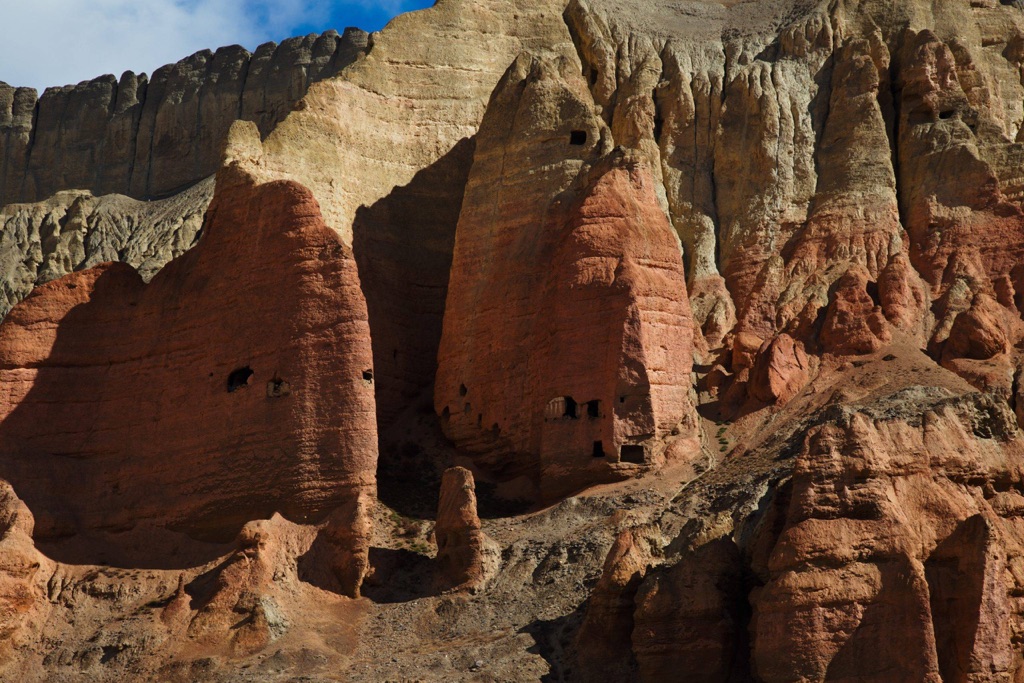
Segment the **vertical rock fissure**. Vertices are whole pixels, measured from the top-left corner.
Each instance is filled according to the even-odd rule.
[[[711,204],[715,210],[712,219],[714,230],[714,254],[715,264],[718,274],[723,276],[726,288],[735,302],[735,294],[730,288],[729,279],[724,277],[725,269],[723,261],[722,246],[723,238],[721,221],[722,211],[718,189],[717,170],[718,166],[716,160],[718,153],[718,132],[719,121],[709,120],[709,134],[710,156],[709,181],[711,196]],[[726,52],[723,36],[719,45],[723,68],[723,73],[718,106],[719,118],[726,107],[730,80],[730,61]],[[713,94],[713,87],[709,87],[709,99]]]
[[[250,55],[248,59],[246,59],[241,74],[237,113],[237,120],[243,120],[244,104],[245,99],[244,96],[248,83],[249,74],[253,60],[253,55]]]
[[[17,193],[22,196],[25,190],[25,186],[28,179],[28,173],[30,166],[29,159],[30,161],[35,144],[38,131],[38,124],[40,112],[40,98],[37,98],[34,105],[31,126],[28,140],[24,157],[24,164],[21,176],[21,183]],[[3,201],[9,204],[13,199],[9,197],[5,197]]]
[[[897,44],[893,49],[890,56],[888,89],[891,101],[891,111],[892,121],[890,143],[895,186],[897,209],[900,225],[906,230],[908,223],[906,213],[906,205],[904,196],[899,145],[901,130],[901,105],[900,100],[901,94],[898,83],[898,69],[896,56],[900,53],[901,47]],[[879,105],[883,112],[887,111],[884,103],[879,96]]]
[[[819,85],[819,91],[816,97],[821,98],[823,110],[820,119],[820,127],[814,128],[815,142],[812,157],[814,166],[815,178],[815,197],[819,194],[822,175],[822,167],[820,156],[823,140],[831,112],[833,89],[833,79],[835,68],[836,51],[841,47],[837,43],[838,37],[836,36],[833,41],[832,48],[827,60],[824,69],[827,74],[827,78],[825,82]]]
[[[135,167],[138,156],[138,141],[143,111],[145,110],[146,101],[149,90],[149,81],[143,73],[139,78],[139,81],[136,92],[136,100],[137,114],[133,114],[132,118],[131,141],[131,153],[128,158],[127,178],[126,189],[130,190],[134,185]]]

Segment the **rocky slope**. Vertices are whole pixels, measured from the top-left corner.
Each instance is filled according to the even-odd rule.
[[[51,140],[41,104],[30,161],[3,176],[22,202],[1,209],[0,258],[8,312],[0,334],[0,618],[0,672],[21,680],[260,680],[1015,681],[1024,680],[1024,452],[1022,387],[1024,14],[1015,3],[822,0],[639,2],[632,0],[440,0],[432,9],[401,16],[361,46],[354,33],[291,61],[301,73],[287,117],[246,108],[247,85],[201,101],[228,103],[209,121],[175,109],[142,186],[101,184],[120,164],[111,147],[90,147],[104,162],[59,161],[102,126],[72,107]],[[217,140],[228,140],[223,158],[172,151]],[[153,203],[102,192],[148,197],[189,189]]]
[[[147,282],[166,264],[196,244],[213,191],[214,180],[206,179],[187,190],[166,199],[146,202],[119,195],[97,197],[86,191],[65,190],[42,202],[27,204],[12,204],[1,209],[0,257],[4,261],[0,278],[0,310],[4,315],[36,287],[73,272],[108,262],[119,261],[133,266]]]

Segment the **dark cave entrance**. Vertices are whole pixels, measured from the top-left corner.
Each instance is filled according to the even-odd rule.
[[[642,464],[645,462],[645,451],[642,445],[629,444],[621,445],[620,454],[620,461],[625,463]]]
[[[233,370],[229,375],[227,381],[227,392],[231,393],[248,386],[250,380],[254,375],[254,371],[248,366]]]

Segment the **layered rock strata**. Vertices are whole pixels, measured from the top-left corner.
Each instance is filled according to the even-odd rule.
[[[753,565],[764,585],[751,594],[752,667],[763,681],[784,681],[879,677],[920,681],[1009,680],[1018,673],[1022,662],[1012,640],[1024,617],[1018,597],[1022,546],[1017,511],[1024,500],[1019,491],[1024,451],[1013,417],[1002,407],[982,399],[934,405],[905,422],[857,413],[810,431],[795,465],[781,532],[763,563]]]
[[[477,152],[458,227],[435,389],[435,405],[447,435],[491,470],[508,477],[525,474],[541,481],[542,495],[550,497],[659,462],[665,450],[664,437],[695,424],[689,389],[692,360],[692,326],[679,243],[659,206],[650,169],[644,163],[614,154],[602,160],[605,130],[583,81],[569,63],[519,58],[497,88],[477,139]]]
[[[474,150],[474,139],[494,87],[519,53],[527,50],[570,59],[575,52],[563,19],[563,0],[486,0],[471,3],[446,0],[421,11],[398,16],[374,38],[369,54],[346,69],[340,78],[315,83],[301,105],[265,141],[269,177],[295,179],[312,190],[323,210],[326,223],[353,245],[364,282],[372,326],[379,421],[388,424],[433,385],[456,228]]]
[[[26,540],[53,552],[58,535],[126,530],[128,510],[165,527],[238,542],[208,590],[183,585],[165,607],[167,624],[187,614],[198,642],[230,628],[230,649],[242,658],[283,638],[282,603],[266,602],[280,576],[355,596],[372,557],[381,558],[373,608],[395,620],[375,619],[352,678],[439,678],[493,666],[470,648],[492,649],[496,678],[590,680],[820,681],[839,680],[1010,681],[1022,678],[1021,466],[1024,214],[1020,173],[1024,91],[1024,16],[1015,2],[706,2],[443,0],[431,9],[396,19],[340,77],[318,82],[260,146],[253,136],[240,152],[256,178],[225,185],[198,246],[144,287],[117,265],[44,286],[13,311],[0,336],[13,340],[3,390],[19,404],[0,425],[7,472],[37,521],[34,531],[13,493],[4,499],[19,521],[0,540],[0,626],[25,643],[34,623],[49,624],[40,579],[52,566]],[[11,304],[32,285],[116,255],[151,270],[195,240],[199,201],[181,226],[155,218],[100,228],[111,200],[76,194],[7,210]],[[436,562],[380,532],[371,541],[373,409],[403,453],[428,466],[473,460],[480,485],[480,512],[464,470],[443,478]],[[312,267],[286,281],[265,255],[314,200],[320,205],[318,252],[344,263],[337,278]],[[448,584],[475,583],[484,529],[504,546],[493,575],[474,595],[424,596],[422,574],[437,570]],[[252,399],[263,359],[290,370],[271,376],[261,400],[302,406],[284,416],[252,406],[234,412],[194,395],[196,386]],[[111,491],[92,501],[70,484],[104,458],[100,471]],[[507,514],[499,493],[558,503],[532,515]],[[216,246],[226,214],[250,225],[235,251]],[[434,409],[456,450],[438,442],[422,402],[433,384]],[[283,359],[266,349],[294,333],[313,345]],[[321,436],[331,452],[358,452],[349,469],[308,449]],[[277,510],[321,527],[296,531],[283,521],[249,522]],[[13,91],[9,131],[25,125],[28,98]],[[296,667],[279,677],[307,675],[306,641],[291,650]],[[129,366],[161,390],[108,378]],[[184,368],[213,363],[214,377],[170,374],[180,358]],[[196,413],[229,429],[214,438],[194,429]],[[129,322],[113,299],[136,303],[142,322]],[[45,478],[67,501],[53,508],[42,491]],[[168,165],[149,175],[171,186],[180,169]],[[658,476],[567,494],[654,470]],[[156,491],[188,501],[169,513]],[[195,352],[198,328],[219,351]],[[153,465],[185,452],[188,468]],[[422,662],[441,649],[461,663]]]
[[[629,633],[614,640],[632,644],[613,658],[616,666],[627,666],[619,680],[659,681],[685,670],[694,681],[824,681],[857,679],[942,681],[1015,680],[1023,662],[1015,637],[1024,614],[1019,602],[1022,537],[1018,523],[1024,442],[1007,405],[970,389],[963,381],[905,352],[900,360],[872,359],[850,372],[832,367],[778,416],[774,432],[744,439],[735,456],[678,499],[672,513],[689,520],[675,541],[652,550],[631,539],[648,527],[638,528],[613,545],[581,631],[580,665],[603,648],[602,641],[584,643],[583,634]],[[927,386],[913,383],[913,376],[928,380]]]
[[[69,536],[119,532],[148,524],[211,539],[229,540],[245,522],[279,512],[296,521],[320,521],[338,507],[375,490],[376,444],[372,365],[365,305],[352,254],[325,225],[310,192],[291,181],[257,185],[240,161],[222,170],[201,245],[173,262],[146,285],[131,266],[115,263],[77,272],[39,288],[11,312],[0,329],[0,476],[10,482],[36,516],[35,536],[41,543]],[[259,148],[254,126],[254,143],[238,149]]]
[[[740,4],[686,12],[667,7],[578,0],[565,11],[590,87],[615,140],[648,154],[664,188],[664,205],[685,246],[688,283],[698,324],[714,349],[723,344],[739,365],[722,355],[731,383],[746,385],[759,348],[785,332],[814,352],[831,349],[850,354],[877,346],[858,331],[829,329],[819,346],[822,308],[840,309],[851,292],[844,275],[863,280],[857,287],[874,300],[867,335],[885,342],[886,322],[935,346],[943,344],[954,318],[979,294],[1014,300],[1021,209],[1015,188],[1022,92],[1019,75],[1021,16],[996,3],[948,4],[930,9],[908,1],[886,12],[870,2],[796,6],[788,3]],[[742,403],[742,390],[729,397]]]
[[[109,75],[87,82],[47,90],[37,99],[35,90],[0,84],[0,204],[40,201],[62,190],[88,190],[97,195],[121,194],[139,198],[164,197],[215,173],[220,164],[220,151],[231,124],[238,119],[256,122],[264,136],[293,109],[312,83],[335,76],[367,49],[367,33],[348,28],[342,36],[332,31],[262,45],[252,54],[239,46],[201,51],[179,62],[156,70],[151,77],[126,71],[119,80]]]

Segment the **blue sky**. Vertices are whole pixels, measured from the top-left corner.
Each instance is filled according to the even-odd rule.
[[[34,87],[41,92],[45,87],[75,83],[108,73],[118,76],[126,70],[150,73],[157,67],[180,59],[199,50],[237,43],[251,49],[264,42],[334,28],[340,31],[348,25],[371,31],[381,29],[395,14],[431,6],[432,0],[0,0],[0,24],[4,29],[0,47],[0,80],[12,85]]]

